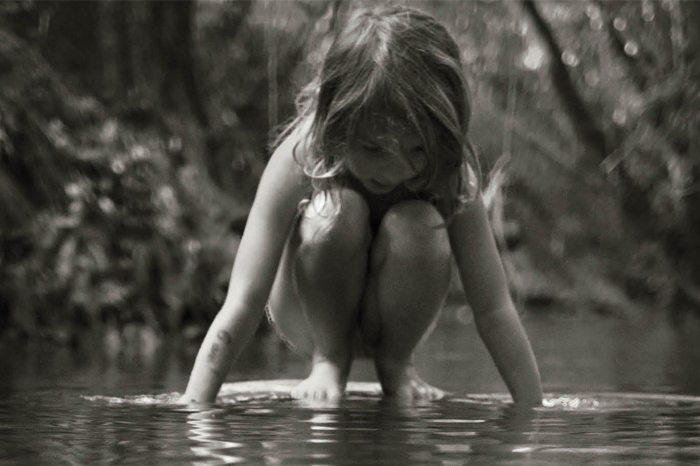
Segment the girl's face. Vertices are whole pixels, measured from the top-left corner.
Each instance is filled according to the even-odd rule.
[[[421,138],[405,125],[379,125],[365,124],[358,129],[356,140],[350,142],[346,162],[347,168],[363,185],[367,190],[374,194],[386,194],[403,184],[411,191],[420,184],[419,177],[427,164],[425,150]]]

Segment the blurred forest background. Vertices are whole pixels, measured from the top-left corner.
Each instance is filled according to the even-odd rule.
[[[188,1],[167,2],[60,2],[6,1],[0,3],[0,338],[46,338],[70,345],[88,333],[115,339],[157,340],[166,335],[200,338],[222,303],[246,214],[269,152],[270,131],[292,116],[294,92],[306,81],[328,44],[333,26],[362,1],[316,0]],[[458,39],[473,95],[472,137],[481,150],[491,217],[515,298],[523,312],[552,312],[574,317],[594,313],[626,318],[662,312],[677,326],[700,309],[700,29],[700,1],[456,1],[409,1],[439,17]],[[442,319],[469,320],[468,310],[453,305]],[[450,300],[461,301],[456,282]]]

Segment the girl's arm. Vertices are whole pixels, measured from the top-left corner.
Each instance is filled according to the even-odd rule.
[[[464,211],[456,215],[449,227],[449,236],[467,300],[472,309],[479,333],[491,355],[516,404],[539,405],[542,401],[542,393],[540,377],[533,351],[509,293],[505,274],[500,257],[488,220],[483,200],[479,197],[467,206]]]
[[[213,402],[231,366],[260,323],[286,240],[294,222],[299,203],[311,191],[301,167],[294,159],[293,150],[300,137],[298,131],[288,137],[273,154],[264,171],[246,225],[234,263],[226,299],[208,331],[197,355],[184,398],[185,402]]]

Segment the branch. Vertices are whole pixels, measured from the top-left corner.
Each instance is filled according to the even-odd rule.
[[[605,158],[608,152],[608,145],[605,133],[592,116],[584,100],[573,82],[565,64],[561,60],[562,50],[551,28],[540,14],[533,0],[523,0],[524,10],[529,14],[537,29],[547,45],[553,60],[551,69],[553,83],[561,97],[565,108],[573,119],[574,125],[581,138],[586,144],[597,152],[601,160]]]

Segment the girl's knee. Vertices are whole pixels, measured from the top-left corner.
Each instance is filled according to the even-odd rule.
[[[328,193],[319,193],[314,196],[306,207],[300,223],[299,231],[301,243],[300,247],[305,250],[323,248],[327,246],[339,253],[345,248],[355,251],[359,248],[368,248],[371,240],[371,235],[369,227],[369,208],[361,195],[354,191],[346,189],[341,189]]]
[[[399,255],[403,257],[419,259],[423,261],[442,263],[450,260],[451,252],[447,230],[444,219],[434,206],[424,201],[413,200],[402,202],[392,207],[385,215],[381,223],[377,238],[376,248],[380,256]]]

